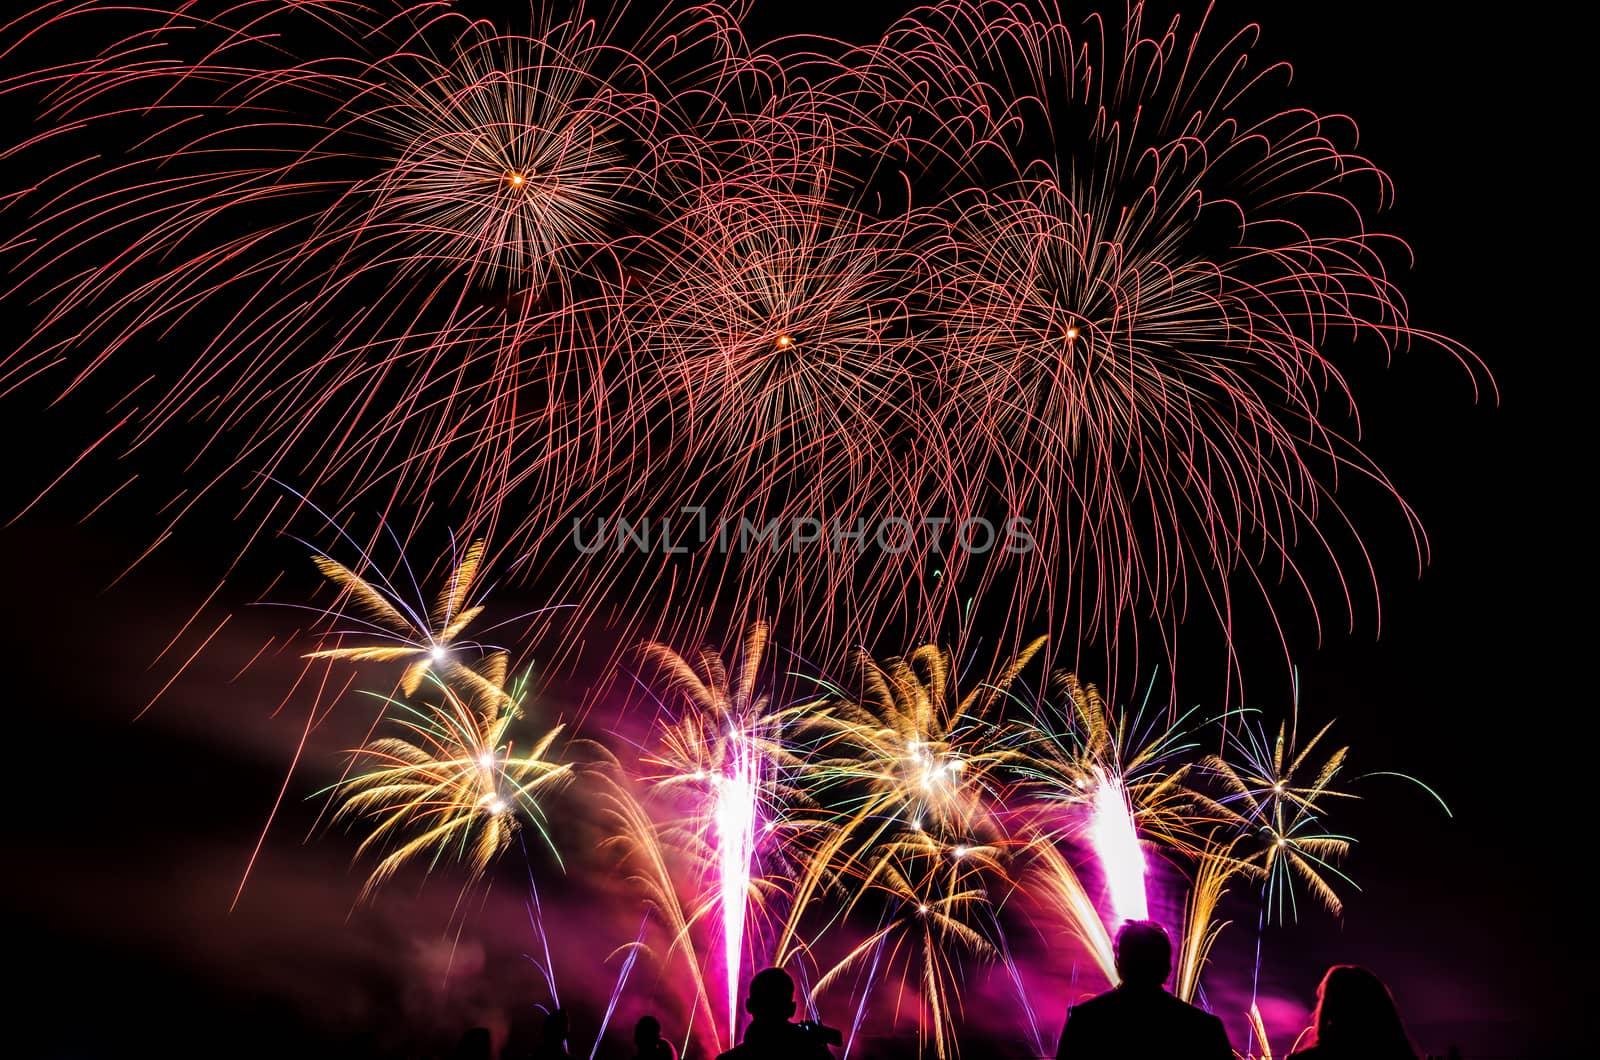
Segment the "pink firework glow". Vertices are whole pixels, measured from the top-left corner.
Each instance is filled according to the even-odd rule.
[[[765,881],[756,879],[757,837],[771,828],[773,814],[763,814],[770,751],[762,724],[769,700],[757,684],[769,629],[759,621],[749,628],[730,667],[722,654],[705,647],[686,656],[660,643],[647,646],[644,654],[659,667],[665,679],[653,750],[645,761],[655,773],[649,779],[664,799],[671,821],[632,830],[633,848],[659,852],[662,861],[677,861],[689,871],[666,881],[654,904],[685,910],[669,918],[676,945],[684,947],[710,1020],[715,1024],[709,984],[714,962],[689,952],[713,954],[714,937],[695,942],[692,924],[701,919],[720,928],[726,1008],[726,1045],[737,1042],[744,945],[752,902]],[[681,903],[670,893],[684,885],[687,900]]]
[[[725,962],[729,1043],[736,1041],[741,983],[741,962],[757,815],[757,771],[756,752],[740,733],[732,732],[729,737],[728,772],[718,779],[716,794],[716,824],[720,894]]]
[[[1093,795],[1088,833],[1090,844],[1102,868],[1110,900],[1113,930],[1125,920],[1147,920],[1149,916],[1146,882],[1146,862],[1137,833],[1132,809],[1122,780],[1097,767],[1093,770],[1097,781]]]

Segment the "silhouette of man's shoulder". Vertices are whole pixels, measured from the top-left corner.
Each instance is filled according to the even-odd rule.
[[[753,1042],[748,1039],[743,1043],[721,1054],[716,1060],[833,1060],[833,1054],[824,1044],[798,1034],[784,1034]]]
[[[1197,1060],[1231,1060],[1232,1053],[1221,1020],[1161,990],[1116,989],[1073,1006],[1057,1055],[1065,1060],[1094,1060],[1115,1057],[1131,1060],[1148,1056],[1193,1058]]]
[[[1098,1019],[1122,1011],[1128,1000],[1125,994],[1116,990],[1111,990],[1072,1005],[1070,1009],[1071,1016],[1090,1020]]]
[[[1211,1026],[1222,1027],[1222,1022],[1218,1017],[1184,1001],[1168,993],[1163,992],[1160,996],[1165,999],[1168,1010],[1173,1014],[1173,1018],[1189,1020],[1198,1026]]]
[[[1158,1019],[1177,1020],[1193,1020],[1199,1023],[1220,1022],[1216,1017],[1183,1001],[1165,990],[1146,990],[1136,991],[1120,988],[1108,991],[1073,1006],[1071,1012],[1075,1014],[1081,1013],[1087,1018],[1121,1018],[1137,1013],[1148,1014]]]

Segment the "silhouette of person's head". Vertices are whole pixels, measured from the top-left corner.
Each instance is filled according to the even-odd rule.
[[[793,979],[782,969],[773,967],[759,972],[751,980],[745,1007],[755,1022],[785,1022],[794,1014],[796,1007],[794,996],[795,990]]]
[[[1416,1054],[1407,1037],[1391,994],[1381,979],[1367,969],[1352,964],[1330,967],[1319,987],[1315,1023],[1317,1044],[1339,1054],[1382,1060],[1414,1059]]]
[[[642,1060],[672,1060],[677,1054],[672,1045],[661,1037],[661,1024],[655,1017],[647,1015],[640,1018],[634,1028],[633,1038],[636,1049],[636,1056]]]
[[[636,1023],[633,1034],[633,1039],[639,1056],[647,1056],[654,1047],[655,1043],[661,1040],[661,1024],[655,1017],[647,1015],[640,1018]]]
[[[675,1060],[676,1051],[672,1045],[661,1037],[661,1024],[655,1017],[647,1015],[640,1018],[636,1023],[633,1034],[633,1040],[635,1044],[635,1055],[638,1060]]]
[[[541,1032],[543,1041],[546,1045],[553,1045],[563,1043],[569,1036],[569,1022],[567,1013],[562,1009],[557,1008],[548,1013],[543,1023]]]
[[[1124,923],[1115,940],[1116,969],[1122,982],[1135,987],[1162,987],[1171,971],[1172,959],[1172,945],[1166,930],[1154,921],[1129,921]]]
[[[491,1034],[487,1027],[473,1027],[464,1032],[458,1042],[452,1055],[452,1060],[491,1060],[492,1054]]]

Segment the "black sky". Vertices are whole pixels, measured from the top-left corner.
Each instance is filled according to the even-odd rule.
[[[1417,263],[1399,278],[1417,325],[1459,338],[1491,367],[1502,399],[1473,402],[1470,377],[1432,350],[1347,367],[1363,411],[1366,447],[1420,514],[1432,544],[1431,565],[1418,580],[1403,525],[1391,510],[1374,511],[1368,535],[1385,593],[1381,636],[1369,613],[1315,641],[1302,621],[1291,631],[1305,713],[1337,718],[1362,770],[1399,768],[1429,780],[1453,807],[1448,820],[1406,788],[1381,789],[1346,822],[1361,841],[1350,868],[1362,887],[1337,925],[1319,916],[1268,937],[1279,989],[1306,998],[1329,961],[1364,962],[1390,979],[1419,1039],[1434,1049],[1458,1041],[1468,1056],[1573,1056],[1589,939],[1584,781],[1590,658],[1590,460],[1588,244],[1592,165],[1581,162],[1591,130],[1575,85],[1589,73],[1570,58],[1578,32],[1549,11],[1507,6],[1485,19],[1458,7],[1361,2],[1333,4],[1222,3],[1212,18],[1231,25],[1260,20],[1265,53],[1293,61],[1297,76],[1284,101],[1355,117],[1363,151],[1391,174],[1398,194],[1382,225],[1411,243]],[[244,609],[206,659],[143,721],[130,720],[171,671],[147,665],[209,589],[209,545],[200,527],[114,589],[102,589],[147,545],[154,522],[76,521],[96,484],[76,482],[0,533],[0,555],[11,559],[11,797],[7,880],[25,1002],[0,1036],[43,1042],[39,1056],[212,1052],[211,1029],[254,1027],[240,1054],[265,1055],[296,1041],[301,1027],[356,1023],[377,1004],[326,989],[384,962],[428,964],[429,952],[385,953],[383,924],[344,914],[358,884],[340,842],[277,841],[261,892],[227,915],[238,868],[283,776],[277,750],[294,739],[293,719],[269,719],[253,698],[274,687],[268,676],[234,681],[233,645],[259,644],[274,616]],[[69,457],[66,425],[41,413],[41,391],[22,391],[3,400],[14,485],[3,495],[8,517]],[[870,41],[899,11],[882,5],[757,4],[753,36],[803,31]],[[1249,689],[1284,701],[1287,677],[1268,660]]]

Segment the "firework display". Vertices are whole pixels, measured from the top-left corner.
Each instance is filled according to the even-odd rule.
[[[679,845],[704,853],[707,876],[720,916],[724,963],[728,1041],[737,1040],[742,960],[756,840],[764,793],[765,757],[759,732],[768,701],[754,693],[769,630],[758,622],[748,633],[735,671],[730,675],[720,655],[710,652],[701,653],[703,674],[666,645],[650,644],[646,653],[670,675],[672,689],[688,702],[684,714],[663,718],[659,750],[648,761],[667,770],[649,780],[660,788],[693,788],[687,826],[677,824],[671,831],[684,839]]]
[[[477,688],[467,698],[440,680],[435,685],[440,702],[417,708],[405,703],[391,702],[393,722],[406,736],[375,739],[354,752],[353,772],[337,786],[338,810],[334,819],[357,819],[364,834],[357,856],[372,847],[387,851],[367,882],[364,892],[370,892],[410,859],[430,853],[434,861],[453,857],[467,863],[474,875],[482,873],[506,847],[524,817],[537,825],[543,817],[535,794],[570,774],[570,767],[546,758],[562,727],[556,726],[519,754],[507,730],[520,717],[524,683],[504,691],[506,656],[494,655],[476,680]]]
[[[1148,29],[1137,5],[1122,23],[1068,25],[1052,10],[958,1],[912,13],[872,48],[752,49],[731,10],[689,5],[646,20],[632,13],[532,10],[487,21],[452,3],[186,3],[79,61],[4,82],[0,93],[39,101],[46,127],[4,153],[43,175],[7,198],[17,297],[46,295],[50,308],[0,371],[5,387],[107,392],[125,415],[92,449],[184,446],[192,451],[179,515],[220,489],[245,488],[245,508],[269,527],[295,517],[274,480],[328,509],[447,510],[451,526],[526,561],[515,573],[587,613],[616,608],[626,643],[779,616],[818,650],[870,640],[888,623],[912,640],[962,635],[960,608],[977,598],[1017,645],[1045,621],[1116,654],[1147,611],[1170,645],[1174,617],[1205,601],[1228,622],[1240,568],[1260,587],[1302,584],[1314,551],[1343,556],[1333,485],[1343,475],[1387,481],[1341,433],[1325,395],[1347,396],[1334,348],[1365,336],[1389,352],[1419,339],[1469,360],[1450,340],[1411,328],[1363,203],[1382,204],[1386,178],[1348,148],[1347,122],[1270,106],[1281,70],[1254,66],[1249,36],[1217,37],[1212,27]],[[78,32],[96,7],[59,2],[11,25],[8,40]],[[670,629],[657,618],[662,593],[681,599],[696,629]]]
[[[337,807],[332,821],[361,835],[356,857],[381,857],[362,894],[369,893],[406,863],[465,864],[469,882],[482,879],[523,822],[543,831],[554,801],[604,807],[600,861],[556,849],[556,863],[578,872],[620,863],[628,876],[620,913],[640,901],[665,934],[659,949],[639,938],[626,948],[629,975],[640,952],[650,952],[663,982],[688,983],[677,996],[702,1048],[720,1050],[739,1038],[739,988],[749,967],[778,963],[804,975],[812,1002],[853,1011],[852,1031],[884,1032],[909,1019],[929,1056],[956,1056],[968,984],[997,977],[1043,1051],[1027,974],[1010,936],[1037,931],[1060,941],[1084,976],[1115,983],[1109,935],[1125,919],[1146,919],[1157,905],[1182,908],[1175,992],[1198,999],[1210,951],[1225,927],[1214,916],[1231,887],[1255,896],[1258,926],[1296,916],[1301,889],[1337,914],[1351,840],[1329,830],[1328,814],[1353,792],[1338,784],[1349,748],[1319,756],[1329,725],[1300,744],[1296,720],[1269,736],[1255,715],[1117,709],[1071,672],[1055,674],[1036,695],[1027,690],[1043,641],[984,669],[933,644],[885,661],[861,655],[849,680],[792,670],[810,691],[786,704],[773,700],[770,630],[760,622],[749,628],[731,664],[710,648],[686,655],[659,643],[644,646],[649,723],[641,740],[615,738],[638,728],[619,715],[609,736],[562,745],[565,762],[552,757],[561,725],[529,724],[539,735],[520,751],[512,727],[525,720],[526,677],[506,689],[507,655],[496,652],[385,702],[383,721],[405,735],[376,737],[355,752],[350,772],[328,792]],[[385,658],[352,654],[341,658],[369,667]]]
[[[407,696],[415,692],[429,670],[449,673],[461,667],[452,650],[465,629],[482,612],[482,606],[464,606],[471,593],[483,549],[481,542],[470,545],[448,576],[437,603],[427,615],[416,614],[397,597],[390,596],[328,556],[318,555],[313,558],[319,570],[348,596],[357,611],[366,612],[361,624],[368,629],[352,632],[359,640],[367,630],[389,643],[334,647],[307,653],[309,659],[328,658],[361,661],[412,660],[401,676],[399,686]],[[342,640],[351,633],[341,632],[335,635]],[[341,617],[351,609],[341,610]]]
[[[683,1045],[709,1055],[739,1042],[750,973],[776,964],[800,981],[803,1005],[850,1015],[845,1056],[913,1026],[920,1055],[959,1056],[969,1005],[1008,1007],[1017,1045],[1042,1056],[1053,1044],[1047,962],[1084,992],[1117,982],[1111,939],[1125,920],[1168,919],[1175,931],[1177,996],[1206,1001],[1217,941],[1254,919],[1248,1056],[1271,1055],[1257,996],[1267,928],[1298,919],[1306,897],[1338,916],[1354,840],[1336,826],[1353,752],[1290,712],[1121,705],[1120,674],[1146,666],[1141,637],[1171,660],[1185,621],[1223,631],[1229,666],[1242,586],[1258,591],[1269,618],[1285,585],[1322,621],[1309,566],[1326,563],[1353,610],[1346,560],[1376,572],[1336,492],[1350,479],[1377,486],[1423,557],[1421,524],[1356,440],[1346,350],[1431,347],[1479,374],[1468,349],[1411,324],[1388,258],[1405,247],[1373,223],[1391,189],[1346,120],[1276,103],[1288,73],[1209,17],[1154,25],[1141,6],[1070,22],[1048,1],[949,0],[908,14],[867,47],[809,38],[752,45],[741,8],[513,5],[486,18],[467,0],[184,0],[167,10],[54,0],[0,28],[0,51],[83,33],[77,59],[0,81],[0,100],[38,112],[41,126],[0,156],[37,176],[0,189],[10,299],[37,305],[33,329],[0,358],[0,390],[112,409],[61,475],[113,453],[163,490],[156,542],[223,503],[252,556],[316,518],[312,562],[325,580],[302,672],[346,674],[377,710],[336,780],[311,790],[368,874],[359,899],[377,903],[398,875],[449,876],[466,891],[501,885],[500,862],[518,839],[551,998],[556,984],[537,874],[607,877],[590,904],[615,915],[620,968],[606,1023],[626,988],[676,1004]],[[506,648],[481,642],[494,590],[568,608],[580,633]],[[565,700],[532,689],[580,656],[592,669]],[[379,529],[361,543],[328,513],[370,513]],[[305,729],[341,706],[317,696]],[[703,647],[741,629],[733,652]]]

